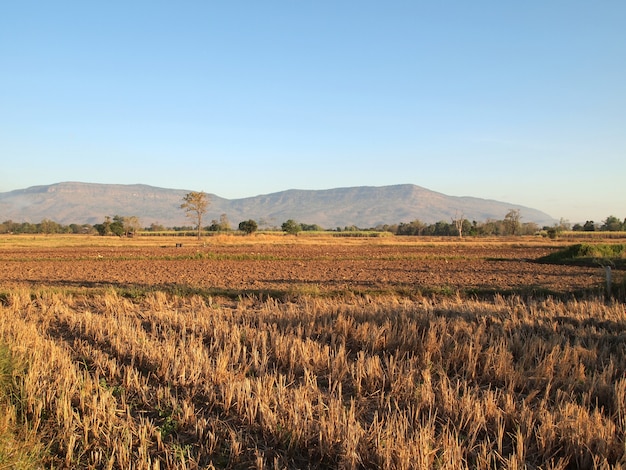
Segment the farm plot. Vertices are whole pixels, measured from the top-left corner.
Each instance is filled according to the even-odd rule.
[[[471,244],[442,244],[378,243],[370,241],[349,244],[338,241],[325,244],[295,243],[262,243],[247,245],[214,244],[175,248],[173,244],[167,246],[39,248],[31,247],[0,250],[0,260],[3,264],[0,281],[4,285],[40,285],[68,287],[90,287],[107,285],[120,287],[159,288],[178,286],[213,293],[249,294],[272,293],[371,293],[386,292],[391,293],[468,292],[541,293],[564,294],[601,286],[602,272],[598,267],[564,266],[533,263],[535,259],[550,253],[555,248],[543,245]]]
[[[539,265],[531,261],[554,250],[549,246],[378,243],[369,241],[356,243],[225,244],[179,248],[140,246],[2,249],[0,255],[4,268],[0,285],[0,352],[6,350],[10,394],[0,396],[5,416],[0,429],[16,427],[15,440],[38,438],[37,454],[42,466],[58,468],[294,468],[425,468],[612,468],[625,465],[626,399],[626,314],[624,304],[582,294],[576,299],[569,294],[602,284],[597,267]],[[471,290],[511,290],[525,295],[474,297]],[[1,463],[14,458],[0,440]]]

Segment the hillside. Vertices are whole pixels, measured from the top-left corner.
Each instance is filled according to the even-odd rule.
[[[321,190],[290,190],[247,198],[229,200],[210,193],[211,203],[204,219],[207,223],[225,213],[234,227],[242,220],[254,219],[263,227],[280,226],[287,218],[328,228],[355,225],[363,229],[381,224],[392,224],[419,219],[430,224],[442,220],[449,221],[457,215],[463,214],[468,220],[502,219],[510,209],[519,209],[524,222],[533,222],[543,225],[554,224],[554,219],[547,214],[538,210],[506,202],[469,197],[450,196],[415,185],[406,184],[378,187],[367,186]],[[98,184],[74,182],[66,182],[0,193],[0,221],[31,222],[35,223],[47,218],[63,224],[78,223],[101,223],[106,215],[138,216],[145,227],[155,222],[167,226],[190,225],[180,207],[183,196],[191,190],[159,188],[141,184],[131,185]]]

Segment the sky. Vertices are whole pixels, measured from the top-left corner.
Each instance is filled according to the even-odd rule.
[[[0,2],[0,192],[67,181],[146,185],[208,192],[230,200],[291,189],[325,189],[356,186],[380,186],[410,183],[453,196],[472,196],[528,206],[573,223],[626,216],[626,4],[623,0],[437,1],[372,1],[368,0],[264,1],[36,1],[22,0]]]

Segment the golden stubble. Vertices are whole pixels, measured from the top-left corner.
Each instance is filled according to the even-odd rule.
[[[244,297],[237,300],[174,296],[157,291],[133,301],[113,291],[90,295],[23,289],[11,292],[0,306],[0,339],[29,367],[16,375],[28,428],[49,445],[46,464],[61,468],[374,468],[397,469],[425,468],[614,468],[623,464],[626,399],[625,305],[594,300],[568,302],[498,297],[490,301],[449,298],[348,297],[344,298],[301,297],[285,302]]]

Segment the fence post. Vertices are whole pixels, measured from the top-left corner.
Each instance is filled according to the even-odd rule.
[[[611,297],[612,280],[612,276],[611,267],[609,266],[605,266],[606,283],[607,291],[609,298]]]

